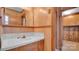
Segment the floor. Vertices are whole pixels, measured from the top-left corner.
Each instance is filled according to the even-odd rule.
[[[65,51],[79,51],[79,43],[77,42],[68,41],[64,40],[63,43],[63,45],[62,50]]]

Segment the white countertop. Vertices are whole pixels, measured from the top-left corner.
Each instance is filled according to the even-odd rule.
[[[10,34],[12,33],[8,34],[2,34],[1,37],[1,50],[5,51],[6,50],[12,49],[18,47],[28,44],[39,41],[44,39],[44,33],[40,32],[27,32],[25,33],[14,33]],[[17,37],[23,36],[21,35],[25,35],[26,38],[20,38],[18,39]]]

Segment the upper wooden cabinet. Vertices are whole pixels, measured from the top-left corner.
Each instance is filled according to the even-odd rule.
[[[34,26],[47,26],[51,25],[51,9],[49,8],[34,8]]]
[[[63,25],[66,26],[70,26],[79,25],[79,14],[73,14],[75,15],[71,15],[63,17]]]
[[[40,8],[35,7],[37,8],[23,8],[25,11],[26,22],[26,26],[46,26],[51,25],[51,8],[47,8],[41,7],[42,8],[38,7]]]
[[[25,11],[25,15],[26,21],[24,22],[26,22],[25,26],[33,26],[33,19],[34,13],[33,12],[33,8],[27,7],[29,8],[23,7],[22,7]]]

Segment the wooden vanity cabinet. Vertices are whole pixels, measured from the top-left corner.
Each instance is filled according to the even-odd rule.
[[[43,51],[44,49],[44,40],[42,40],[37,42],[36,42],[26,45],[12,49],[8,50],[9,51]]]
[[[38,43],[38,51],[44,51],[44,40],[43,40],[39,42]]]

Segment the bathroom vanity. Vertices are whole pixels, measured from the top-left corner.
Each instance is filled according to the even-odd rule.
[[[44,40],[40,40],[42,41],[38,41],[30,44],[28,44],[15,48],[7,50],[9,51],[43,51],[44,49]]]
[[[1,37],[1,51],[43,51],[44,49],[44,33],[40,32],[27,32],[25,33],[16,33],[2,34]]]

